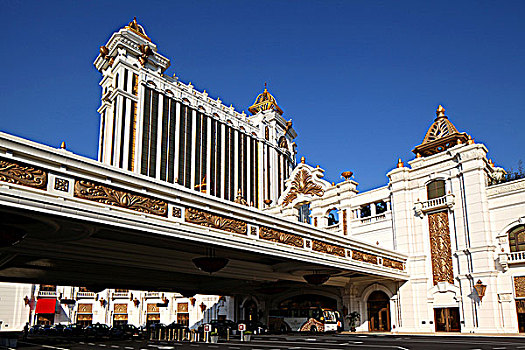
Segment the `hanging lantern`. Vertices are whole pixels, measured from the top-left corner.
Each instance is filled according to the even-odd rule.
[[[199,269],[210,274],[218,271],[224,268],[228,263],[230,259],[218,257],[200,257],[192,259],[195,266]]]
[[[475,286],[474,287],[477,293],[480,300],[481,302],[483,297],[484,297],[487,286],[483,284],[481,280],[478,280]]]
[[[326,274],[319,274],[313,273],[315,274],[311,274],[303,275],[303,277],[308,283],[316,286],[321,285],[328,281],[328,280],[330,277],[330,275]]]

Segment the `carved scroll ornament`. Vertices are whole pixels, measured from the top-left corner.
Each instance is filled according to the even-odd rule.
[[[75,197],[94,201],[105,204],[128,209],[140,212],[162,216],[167,216],[167,209],[168,207],[166,202],[127,192],[114,189],[104,185],[95,184],[95,183],[83,180],[78,180],[75,182],[74,193]]]
[[[283,206],[287,205],[297,198],[298,194],[324,196],[324,191],[320,185],[313,183],[311,173],[310,175],[306,169],[301,169],[295,176],[291,184],[290,189],[283,202]]]
[[[247,224],[244,222],[239,220],[228,218],[196,209],[192,208],[186,208],[185,213],[185,220],[190,223],[208,227],[214,228],[225,231],[235,233],[246,235],[247,233]]]
[[[47,173],[43,170],[35,167],[19,164],[15,162],[0,159],[0,181],[41,189],[45,189],[47,185]]]
[[[395,269],[402,270],[400,271],[404,270],[404,266],[403,262],[398,261],[387,258],[383,258],[383,266]]]
[[[338,256],[345,257],[345,249],[334,245],[322,242],[316,240],[312,240],[312,250],[324,253]]]
[[[355,250],[353,250],[352,253],[352,259],[364,262],[375,264],[377,264],[378,260],[377,256],[367,253]]]
[[[285,233],[280,231],[262,226],[259,230],[259,235],[260,239],[267,240],[275,242],[293,246],[303,248],[304,246],[304,241],[302,237],[292,234]]]
[[[445,210],[440,212],[434,213],[428,215],[432,265],[434,286],[439,282],[446,282],[453,284],[454,282],[451,249],[451,244],[449,228],[448,214]]]

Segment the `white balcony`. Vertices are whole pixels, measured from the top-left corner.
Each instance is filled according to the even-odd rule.
[[[441,197],[428,200],[424,201],[420,201],[416,202],[414,206],[414,211],[415,209],[417,215],[422,216],[425,212],[441,209],[447,208],[452,209],[455,203],[453,194],[448,194]]]
[[[158,292],[147,292],[145,296],[145,298],[151,299],[152,298],[160,298],[160,293]]]
[[[77,292],[77,299],[94,299],[95,297],[95,293],[91,292]]]
[[[525,251],[520,251],[522,252],[518,252],[508,253],[507,256],[507,262],[508,264],[521,263],[525,263]]]
[[[389,217],[392,213],[389,211],[376,215],[353,219],[352,222],[353,225],[359,225],[370,224],[387,220],[387,216]]]
[[[128,292],[114,292],[112,295],[112,296],[114,299],[117,298],[129,298],[130,296],[129,290]]]
[[[39,291],[38,293],[38,297],[41,298],[57,298],[57,292],[55,291]]]
[[[324,228],[325,229],[328,231],[332,232],[336,232],[340,230],[340,226],[341,227],[339,223],[337,224],[331,225]]]

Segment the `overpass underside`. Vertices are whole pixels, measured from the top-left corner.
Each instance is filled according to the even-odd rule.
[[[307,287],[303,275],[324,274],[331,276],[323,288],[343,288],[350,280],[406,280],[405,262],[406,256],[344,237],[339,237],[307,224],[291,222],[252,208],[104,165],[98,162],[1,133],[0,147],[0,281],[86,286],[93,289],[116,288],[179,292],[186,296],[198,293],[219,294],[273,294]],[[228,259],[227,266],[211,275],[196,268],[192,259],[206,256]]]

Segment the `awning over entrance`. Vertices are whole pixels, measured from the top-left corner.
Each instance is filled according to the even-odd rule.
[[[39,299],[36,306],[35,313],[38,314],[54,314],[55,312],[57,299]]]

